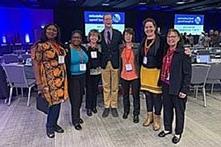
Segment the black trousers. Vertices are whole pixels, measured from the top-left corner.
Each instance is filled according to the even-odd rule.
[[[86,78],[86,84],[87,82],[86,87],[86,109],[91,109],[96,108],[97,104],[97,99],[98,89],[98,85],[101,78],[101,75],[90,75],[88,74]]]
[[[160,94],[156,94],[149,92],[145,91],[144,94],[145,92],[146,99],[146,103],[147,111],[149,112],[153,112],[153,107],[155,111],[154,113],[157,115],[161,115],[162,105],[162,95]]]
[[[73,125],[78,124],[80,120],[80,110],[84,93],[85,81],[85,74],[80,74],[82,75],[73,75],[69,78],[68,85],[69,83],[69,88],[68,88],[70,100],[71,106],[71,111],[72,121]]]
[[[56,104],[49,107],[49,112],[48,113],[46,127],[49,128],[53,128],[57,123],[59,117],[61,104]]]
[[[180,98],[176,95],[173,95],[169,94],[169,86],[167,84],[163,84],[163,104],[164,122],[164,126],[165,130],[170,131],[172,131],[172,126],[174,113],[173,108],[175,108],[176,121],[175,130],[175,134],[182,134],[183,132],[185,116],[185,112],[186,106],[187,98]]]
[[[125,113],[129,113],[130,109],[130,98],[129,100],[130,92],[130,86],[132,87],[133,103],[134,110],[133,111],[133,115],[139,115],[140,113],[140,98],[139,94],[140,88],[140,80],[138,79],[127,81],[129,80],[125,80],[121,78],[121,81],[123,93],[123,101],[124,111]]]

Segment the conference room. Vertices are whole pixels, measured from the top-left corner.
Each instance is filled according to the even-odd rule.
[[[221,0],[215,0],[9,0],[0,0],[0,7],[0,133],[0,147],[15,147],[19,146],[36,147],[41,146],[52,147],[56,146],[63,147],[99,147],[150,146],[163,147],[178,146],[182,147],[191,146],[203,147],[208,146],[215,147],[221,145],[221,10]],[[156,85],[150,90],[151,85],[144,83],[152,80]],[[175,95],[170,87],[178,87],[178,91]],[[177,76],[181,73],[181,80],[177,84]],[[155,72],[158,77],[151,79]],[[171,105],[169,109],[168,102],[170,97]],[[146,73],[151,69],[155,70],[151,73]],[[152,32],[154,38],[150,37]],[[166,92],[168,86],[170,90]]]

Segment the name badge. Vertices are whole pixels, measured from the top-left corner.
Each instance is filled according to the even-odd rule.
[[[132,71],[132,65],[131,64],[127,64],[125,65],[126,71]]]
[[[143,64],[147,64],[147,57],[144,57],[143,60]]]
[[[58,63],[60,64],[64,64],[64,60],[65,62],[64,57],[65,56],[58,56]]]
[[[86,64],[80,64],[80,71],[86,71]]]
[[[170,75],[169,73],[166,79],[168,82],[170,78]]]
[[[97,51],[92,51],[91,54],[91,58],[95,59],[96,57],[97,59]]]

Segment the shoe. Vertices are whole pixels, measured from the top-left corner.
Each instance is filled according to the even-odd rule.
[[[87,114],[88,116],[92,116],[92,110],[91,109],[87,109]]]
[[[164,137],[172,133],[171,131],[163,131],[165,130],[161,131],[158,135],[160,137]]]
[[[173,139],[172,137],[172,141],[175,145],[176,144],[181,140],[182,135],[181,134],[179,135],[174,135]]]
[[[133,120],[134,123],[139,123],[139,115],[134,115]]]
[[[46,128],[46,133],[49,138],[54,138],[55,136],[55,134],[53,128]]]
[[[126,119],[128,118],[128,114],[129,113],[125,112],[123,113],[123,117],[121,118]]]
[[[92,111],[93,113],[97,113],[97,109],[95,108],[93,108]]]
[[[143,124],[144,127],[148,127],[153,121],[153,112],[147,112],[147,116],[144,121]]]
[[[58,133],[64,133],[64,131],[60,126],[56,124],[54,127],[54,131]]]
[[[118,117],[118,115],[119,117],[118,112],[116,108],[111,108],[111,112],[113,117]]]
[[[82,130],[82,128],[80,124],[74,124],[75,129],[78,130]]]
[[[105,118],[109,115],[110,108],[105,108],[103,112],[102,117]]]
[[[80,124],[83,124],[84,123],[83,119],[80,118],[79,121]]]
[[[155,115],[154,113],[153,118],[153,130],[156,131],[160,130],[161,126],[161,116],[159,115]]]

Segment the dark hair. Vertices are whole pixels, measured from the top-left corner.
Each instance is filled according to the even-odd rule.
[[[110,13],[105,13],[103,16],[103,20],[104,18],[104,17],[110,15],[112,18],[112,14]]]
[[[177,48],[183,47],[184,43],[183,37],[182,36],[177,29],[172,28],[168,30],[167,35],[172,32],[176,33],[180,39],[177,44]]]
[[[83,36],[83,35],[81,31],[79,30],[74,30],[73,32],[72,30],[71,37],[76,33],[80,35],[82,40]]]
[[[125,37],[124,39],[125,33],[127,33],[132,35],[132,42],[136,41],[135,40],[135,33],[133,29],[134,28],[125,28],[125,30],[123,32],[123,40],[125,43]]]
[[[59,25],[53,24],[48,24],[44,27],[40,40],[40,42],[44,42],[48,41],[48,39],[46,35],[46,31],[49,26],[55,26],[57,30],[57,36],[55,37],[55,41],[58,43],[60,43],[60,35],[61,37],[60,28],[57,26]]]
[[[152,22],[155,28],[157,29],[157,25],[155,20],[152,18],[147,18],[143,21],[143,25],[144,27],[147,22]]]
[[[100,42],[101,40],[101,35],[97,29],[91,29],[93,30],[89,30],[91,31],[89,32],[87,37],[87,41],[90,42],[90,36],[93,34],[97,34],[98,36],[98,41],[96,42]]]

